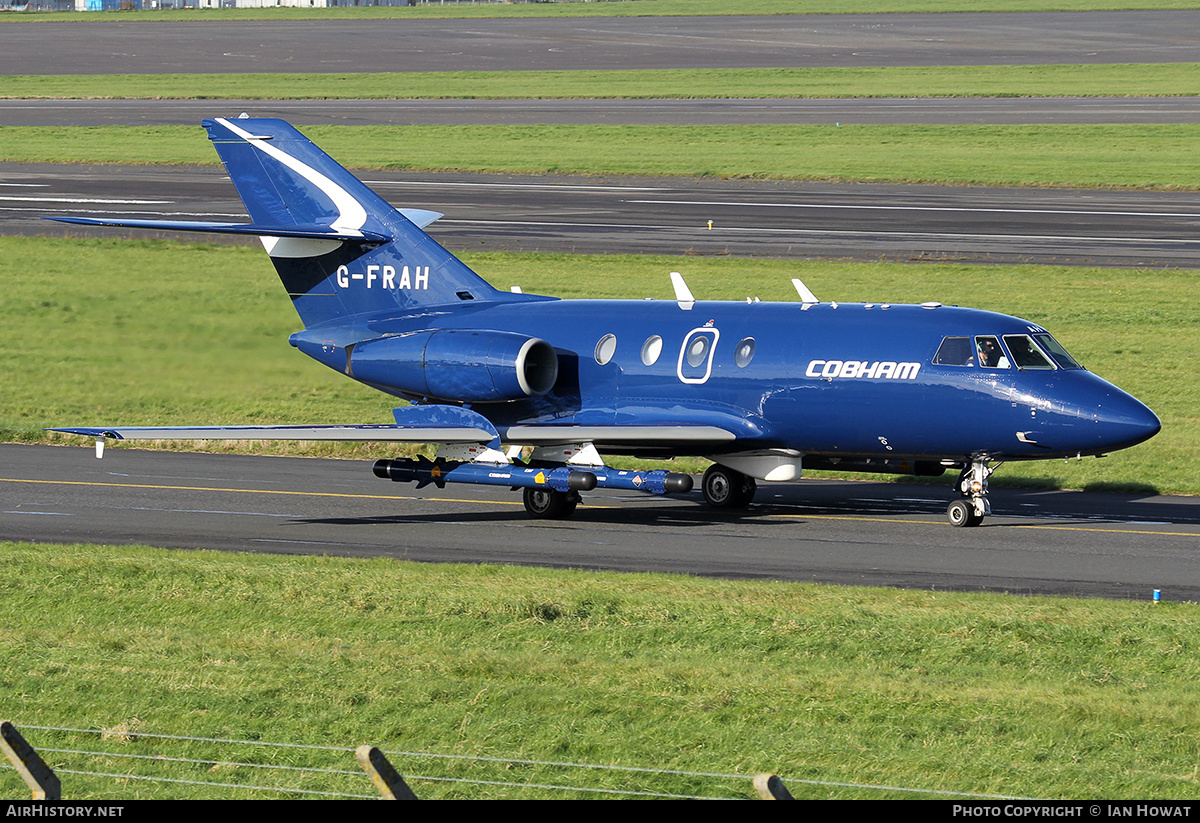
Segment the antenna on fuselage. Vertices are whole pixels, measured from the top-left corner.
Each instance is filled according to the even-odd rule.
[[[812,292],[803,283],[799,278],[792,278],[791,281],[801,299],[802,303],[806,305],[812,304],[816,304],[820,302]]]
[[[696,301],[679,272],[671,272],[670,277],[671,281],[679,307],[684,310],[691,310]]]

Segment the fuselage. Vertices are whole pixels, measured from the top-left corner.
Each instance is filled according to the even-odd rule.
[[[1038,324],[993,312],[935,305],[695,302],[689,310],[674,301],[606,301],[530,298],[433,307],[420,312],[362,315],[297,333],[292,342],[325,364],[347,372],[345,349],[355,343],[436,328],[520,333],[548,341],[558,355],[558,377],[549,393],[520,400],[472,405],[503,433],[513,426],[697,425],[722,427],[738,435],[726,450],[783,449],[814,455],[931,460],[1013,460],[1099,454],[1133,445],[1154,435],[1161,424],[1142,402],[1074,363]],[[664,452],[686,453],[686,443],[662,442]],[[379,389],[420,402],[439,398],[419,398],[375,383]],[[628,452],[653,453],[644,443]]]

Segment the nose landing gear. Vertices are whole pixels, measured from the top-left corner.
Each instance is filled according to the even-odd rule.
[[[986,460],[971,460],[961,473],[955,486],[962,498],[951,502],[946,511],[950,525],[957,527],[974,527],[980,525],[985,517],[991,513],[990,502],[987,498],[988,486],[988,479],[997,467],[990,467]]]

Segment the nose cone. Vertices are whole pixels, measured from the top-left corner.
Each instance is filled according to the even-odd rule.
[[[1114,451],[1130,447],[1149,439],[1161,430],[1161,421],[1145,404],[1113,385],[1091,374],[1079,373],[1081,381],[1071,389],[1062,408],[1062,413],[1050,417],[1056,418],[1063,436],[1057,446],[1064,451],[1091,454]]]
[[[1161,428],[1161,422],[1154,412],[1139,400],[1128,394],[1113,387],[1111,397],[1099,404],[1095,413],[1097,431],[1095,436],[1105,450],[1116,450],[1130,447],[1147,440],[1159,432]]]

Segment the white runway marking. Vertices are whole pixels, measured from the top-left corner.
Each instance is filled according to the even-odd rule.
[[[1173,213],[1169,212],[1051,209],[975,207],[945,207],[910,205],[901,205],[810,203],[788,203],[684,200],[628,200],[623,202],[639,204],[652,204],[773,208],[863,210],[905,211],[959,213],[991,213],[1040,215],[1045,214],[1083,216],[1173,217],[1189,219],[1200,218],[1200,213],[1194,212]]]
[[[1114,237],[1071,235],[992,234],[972,233],[859,230],[774,228],[734,226],[722,226],[719,231],[707,230],[705,226],[566,222],[537,221],[464,220],[442,219],[441,224],[578,228],[630,231],[693,231],[707,238],[719,237],[721,232],[733,233],[784,234],[803,236],[875,237],[899,237],[903,238],[1026,241],[1053,241],[1185,245],[1198,243],[1196,239],[1159,238],[1149,237]]]
[[[173,201],[159,200],[122,199],[79,198],[59,197],[50,196],[46,197],[19,196],[0,196],[0,200],[4,201],[25,202],[68,203],[105,204],[138,205],[164,205]]]

